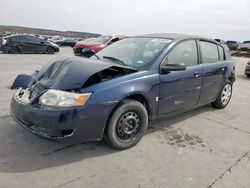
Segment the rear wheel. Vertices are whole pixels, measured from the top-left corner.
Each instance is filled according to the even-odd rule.
[[[8,52],[8,54],[19,54],[21,52],[19,50],[15,49],[10,49]]]
[[[50,47],[47,48],[47,53],[50,54],[54,54],[54,48]]]
[[[109,119],[105,132],[104,139],[108,144],[117,149],[126,149],[132,147],[138,143],[143,136],[147,129],[148,125],[148,115],[144,105],[139,102],[135,100],[125,100],[116,108]]]
[[[219,94],[218,98],[212,103],[212,106],[216,108],[221,109],[225,108],[227,106],[231,99],[232,93],[232,83],[228,81],[223,87]]]

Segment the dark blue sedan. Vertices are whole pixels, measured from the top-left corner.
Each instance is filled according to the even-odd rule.
[[[225,49],[216,41],[201,37],[175,34],[151,34],[126,38],[111,45],[96,54],[89,59],[75,57],[55,60],[30,76],[24,75],[19,77],[16,81],[21,87],[12,98],[11,105],[11,115],[17,122],[32,133],[46,138],[71,142],[82,142],[99,140],[103,139],[112,146],[118,149],[125,149],[136,145],[146,132],[150,120],[163,116],[178,113],[210,103],[215,107],[221,109],[227,106],[232,96],[232,86],[235,80],[235,64]]]

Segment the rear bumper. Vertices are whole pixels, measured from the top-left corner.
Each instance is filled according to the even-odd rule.
[[[87,105],[83,107],[79,107],[63,109],[46,109],[42,108],[37,105],[28,104],[24,104],[20,102],[13,96],[10,107],[11,115],[15,121],[27,130],[32,133],[39,136],[44,138],[51,139],[64,142],[82,142],[100,140],[102,139],[105,126],[110,112],[115,104],[111,103],[92,105]]]
[[[2,51],[2,53],[8,53],[8,52],[11,48],[5,45],[3,46],[1,46],[0,51]]]

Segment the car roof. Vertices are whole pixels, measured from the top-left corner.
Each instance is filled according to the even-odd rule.
[[[22,36],[34,36],[36,35],[28,34],[12,34],[14,35],[9,35],[2,38],[8,38]]]
[[[171,33],[151,33],[153,34],[148,34],[138,35],[134,37],[143,37],[162,38],[171,39],[173,40],[183,38],[188,38],[193,37],[191,38],[195,37],[195,36],[183,34]]]
[[[212,41],[214,41],[214,39],[209,38],[196,35],[181,34],[175,33],[154,33],[150,34],[146,34],[134,36],[132,37],[143,37],[147,38],[145,37],[152,38],[163,38],[173,40],[187,39],[191,38],[204,39]]]

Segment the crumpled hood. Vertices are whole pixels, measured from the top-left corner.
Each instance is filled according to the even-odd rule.
[[[85,58],[75,57],[71,57],[69,58],[65,58],[57,60],[52,63],[47,64],[43,67],[41,69],[37,74],[35,78],[42,86],[46,88],[66,90],[77,89],[81,88],[86,81],[94,74],[103,70],[107,69],[111,67],[119,67],[127,69],[130,69],[119,65],[115,65],[112,63],[107,63],[100,60],[94,60]]]

